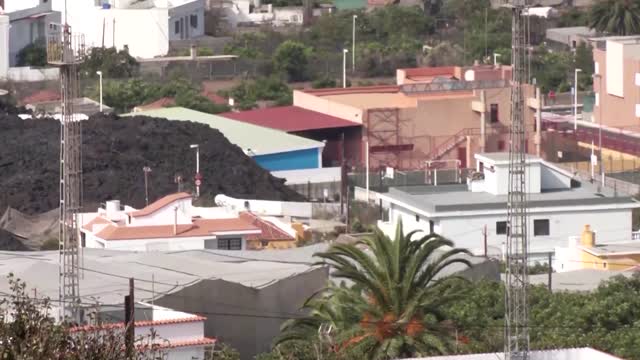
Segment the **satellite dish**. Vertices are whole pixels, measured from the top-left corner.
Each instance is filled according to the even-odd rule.
[[[475,81],[475,74],[474,70],[470,70],[472,69],[465,71],[464,76],[464,80],[467,81]]]

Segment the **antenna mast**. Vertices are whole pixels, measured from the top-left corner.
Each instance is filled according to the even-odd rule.
[[[512,71],[511,94],[511,122],[510,135],[508,209],[507,220],[508,224],[506,254],[505,315],[505,360],[529,360],[528,305],[528,258],[527,205],[526,160],[526,129],[524,115],[524,101],[523,88],[528,81],[527,76],[527,54],[529,45],[525,36],[527,28],[523,13],[527,4],[527,0],[510,0],[508,6],[512,11]]]
[[[80,121],[74,114],[73,102],[78,96],[78,76],[77,65],[81,62],[84,51],[84,39],[82,35],[72,35],[70,26],[65,22],[64,26],[47,34],[47,62],[60,68],[61,96],[60,144],[60,172],[59,251],[60,262],[59,281],[60,319],[67,320],[77,323],[83,323],[83,316],[80,306],[79,281],[79,236],[79,215],[82,199],[82,183],[81,148],[82,142]],[[66,0],[65,2],[65,19],[66,17]]]

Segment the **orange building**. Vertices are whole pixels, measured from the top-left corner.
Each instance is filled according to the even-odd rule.
[[[510,84],[511,68],[506,66],[496,66],[477,65],[472,67],[448,67],[401,69],[397,70],[397,84],[393,85],[294,91],[294,105],[311,110],[363,124],[363,144],[369,143],[370,167],[389,166],[400,169],[423,169],[427,160],[458,159],[462,168],[470,166],[475,153],[506,151],[508,146],[511,96]],[[541,106],[540,96],[531,85],[524,88],[526,105],[525,119],[530,136],[527,146],[530,153],[539,154],[540,126],[536,126],[536,114],[540,115]]]

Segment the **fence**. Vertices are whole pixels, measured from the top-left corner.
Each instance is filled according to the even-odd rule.
[[[396,170],[393,173],[393,178],[388,177],[381,171],[369,171],[369,188],[376,191],[385,192],[391,187],[413,186],[420,185],[447,184],[464,183],[467,176],[472,169],[456,169],[447,168],[443,169],[421,170],[402,171]],[[349,174],[349,181],[350,185],[362,188],[366,188],[366,171],[362,171]]]

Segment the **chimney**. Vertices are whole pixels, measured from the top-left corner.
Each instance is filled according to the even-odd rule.
[[[584,229],[581,236],[581,246],[588,248],[591,248],[595,246],[595,233],[590,229],[590,225],[585,225]]]
[[[176,205],[174,208],[174,219],[173,230],[173,234],[174,236],[177,235],[177,218],[178,208]]]

